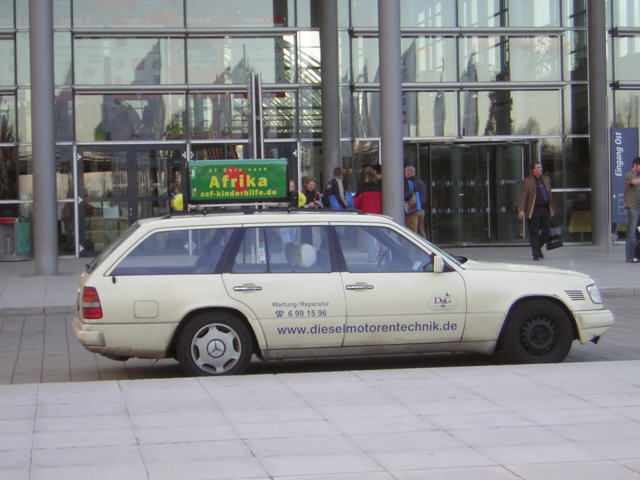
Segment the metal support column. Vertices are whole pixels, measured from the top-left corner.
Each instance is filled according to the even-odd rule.
[[[52,0],[29,0],[30,36],[31,111],[33,139],[32,145],[33,165],[33,190],[34,194],[33,223],[35,266],[37,275],[54,275],[58,273],[57,218],[56,199],[56,177],[54,119],[54,79],[53,56],[53,17]]]
[[[322,171],[323,175],[321,188],[333,177],[333,169],[341,165],[340,144],[339,79],[338,32],[337,9],[337,0],[321,0],[320,5],[320,35],[321,57],[322,135]]]
[[[382,183],[383,213],[391,217],[398,223],[404,225],[404,180],[402,126],[401,50],[400,13],[400,3],[396,0],[378,0],[380,75],[380,95],[381,99],[380,112],[381,123]]]
[[[609,192],[609,174],[607,148],[607,133],[608,127],[606,65],[606,44],[605,3],[601,0],[588,0],[588,53],[589,99],[590,164],[590,177],[592,190],[591,199],[591,221],[592,241],[594,245],[604,246],[610,251]]]

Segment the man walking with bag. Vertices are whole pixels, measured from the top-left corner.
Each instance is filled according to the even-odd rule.
[[[522,188],[518,210],[518,217],[521,219],[526,218],[529,235],[529,240],[532,252],[533,260],[537,261],[544,257],[542,251],[542,247],[550,236],[550,218],[554,215],[553,204],[553,198],[551,192],[550,180],[548,176],[542,176],[542,167],[540,163],[534,163],[531,170],[531,174],[526,177],[523,181]]]
[[[427,196],[427,191],[426,184],[420,179],[416,178],[416,174],[415,167],[411,166],[406,166],[404,170],[405,182],[404,190],[405,210],[405,225],[411,230],[426,239],[425,227],[424,223],[425,219],[425,208]]]

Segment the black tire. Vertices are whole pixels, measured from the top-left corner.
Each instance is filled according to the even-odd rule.
[[[240,374],[246,369],[250,361],[252,353],[252,343],[250,334],[244,323],[236,317],[226,312],[208,312],[197,315],[182,327],[177,338],[176,351],[176,357],[184,372],[189,376]]]
[[[573,330],[566,312],[559,306],[549,301],[541,300],[539,301],[530,301],[517,306],[510,315],[502,335],[502,348],[508,360],[514,363],[551,363],[560,362],[565,359],[570,349],[573,338]]]

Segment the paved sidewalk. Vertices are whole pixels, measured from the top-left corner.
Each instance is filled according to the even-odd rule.
[[[624,262],[624,245],[614,245],[612,254],[608,255],[603,247],[583,246],[566,246],[546,253],[546,258],[540,262],[532,262],[528,246],[508,247],[481,247],[455,248],[447,250],[452,253],[482,260],[544,265],[581,271],[592,276],[605,296],[622,295],[640,295],[640,264],[632,264]],[[76,286],[84,265],[91,259],[83,258],[65,258],[59,260],[59,274],[54,276],[38,276],[34,274],[35,268],[33,261],[17,262],[0,262],[0,314],[35,314],[69,312],[74,310],[76,298]]]
[[[638,361],[539,365],[401,369],[158,380],[0,386],[0,477],[13,480],[85,478],[100,479],[130,479],[391,480],[446,479],[529,480],[640,479],[640,371]]]

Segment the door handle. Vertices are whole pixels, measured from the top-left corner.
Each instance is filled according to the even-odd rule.
[[[257,285],[251,284],[244,284],[246,285],[238,286],[234,286],[233,289],[235,291],[261,291],[262,287]]]
[[[346,287],[347,290],[369,290],[374,288],[374,286],[369,284],[361,283],[357,283],[359,284],[347,284]]]

